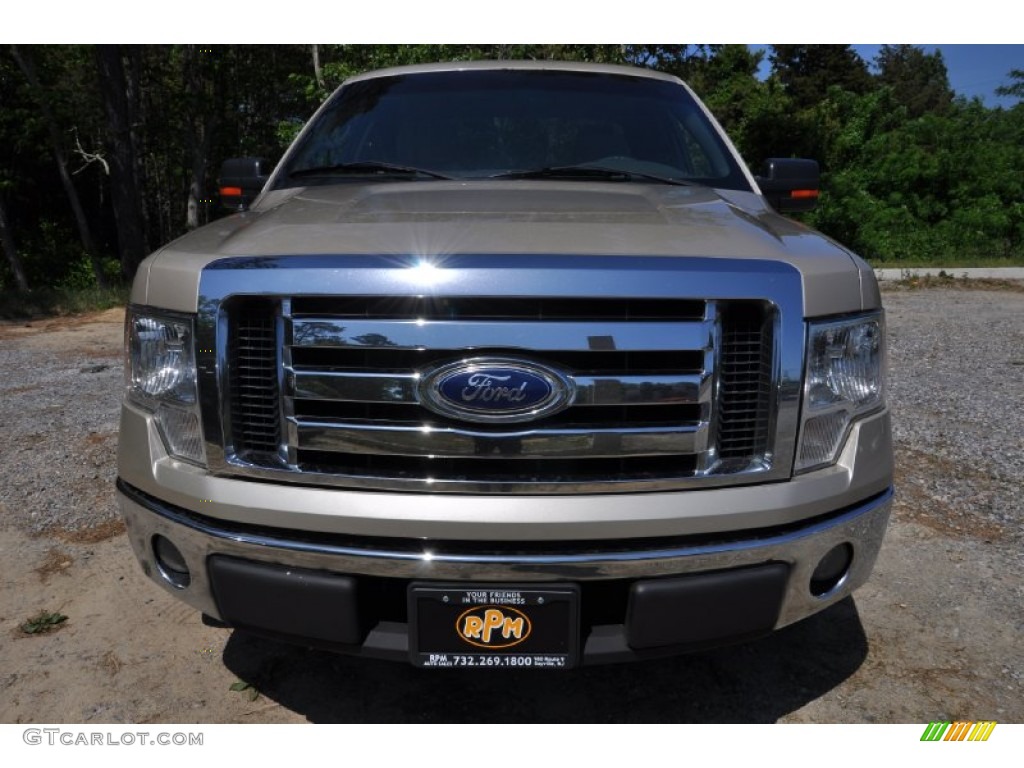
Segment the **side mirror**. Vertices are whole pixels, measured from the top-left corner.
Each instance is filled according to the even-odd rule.
[[[765,161],[763,175],[756,177],[759,187],[767,200],[779,213],[794,213],[810,211],[816,207],[819,194],[820,178],[818,162],[809,159],[771,158]]]
[[[225,160],[221,167],[218,186],[222,206],[230,210],[239,211],[247,210],[253,201],[261,192],[269,177],[272,168],[266,159],[248,157]]]

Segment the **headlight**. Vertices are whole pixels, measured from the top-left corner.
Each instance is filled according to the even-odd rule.
[[[139,310],[129,310],[126,320],[126,349],[128,360],[126,371],[128,399],[153,413],[169,452],[174,455],[202,465],[205,461],[198,409],[197,378],[194,350],[193,322],[190,317],[152,314]]]
[[[131,391],[141,401],[153,398],[164,398],[190,404],[195,402],[195,366],[193,358],[191,321],[145,316],[135,316],[130,320],[129,333],[129,353],[131,360]]]
[[[870,315],[835,321],[809,323],[801,432],[795,471],[805,471],[834,463],[843,444],[850,425],[855,419],[881,408],[884,403],[883,383],[885,359],[884,336],[884,320],[881,311]]]

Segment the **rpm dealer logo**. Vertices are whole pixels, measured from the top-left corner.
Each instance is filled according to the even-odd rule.
[[[459,638],[469,644],[482,648],[495,650],[513,647],[523,642],[529,637],[532,627],[529,617],[524,613],[509,606],[479,605],[462,612],[456,622],[456,628]]]

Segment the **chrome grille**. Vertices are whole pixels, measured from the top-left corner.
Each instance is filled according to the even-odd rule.
[[[743,304],[723,310],[722,349],[720,360],[720,391],[718,405],[718,454],[721,459],[744,463],[764,455],[767,451],[771,410],[772,376],[771,317],[764,306],[755,304]]]
[[[266,454],[276,454],[281,440],[278,376],[278,356],[276,334],[276,312],[278,303],[268,300],[250,300],[238,304],[232,313],[228,343],[231,397],[231,441],[234,452],[241,456],[254,455],[257,459]]]
[[[233,456],[249,465],[292,472],[344,485],[346,477],[361,487],[399,487],[411,481],[417,490],[556,493],[595,483],[610,491],[617,485],[655,483],[747,469],[763,459],[769,443],[772,381],[772,314],[767,303],[679,300],[410,298],[322,296],[235,301],[229,314]],[[577,394],[572,406],[549,417],[518,424],[481,424],[441,415],[420,405],[417,384],[424,370],[453,361],[490,354],[555,365],[574,380]],[[276,387],[280,369],[284,388]]]

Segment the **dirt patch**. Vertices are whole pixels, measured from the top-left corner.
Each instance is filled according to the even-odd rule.
[[[108,444],[117,440],[117,433],[99,433],[91,432],[85,438],[85,442],[90,445],[95,445]]]
[[[124,663],[116,653],[112,650],[104,653],[100,660],[100,667],[112,676],[117,675],[120,671]]]
[[[17,342],[24,348],[71,363],[95,360],[110,362],[119,361],[123,354],[123,331],[125,311],[122,307],[83,315],[42,320],[29,323],[0,322],[0,341],[7,343]]]
[[[125,533],[126,529],[124,522],[120,517],[90,527],[72,530],[57,528],[48,530],[46,534],[62,541],[83,544],[102,542],[120,536]]]
[[[80,333],[86,326],[100,324],[118,324],[123,325],[125,312],[124,308],[112,308],[102,311],[69,316],[64,316],[27,321],[14,321],[6,320],[0,321],[0,339],[24,338],[41,334],[49,334],[61,331]]]
[[[91,345],[83,345],[82,347],[64,352],[58,352],[57,354],[60,359],[68,361],[76,361],[82,359],[93,359],[120,360],[123,355],[123,351],[104,349]],[[83,373],[95,373],[105,369],[105,367],[93,366],[96,370],[82,370]]]
[[[67,574],[67,569],[71,567],[74,563],[74,559],[72,555],[58,547],[51,547],[48,551],[42,564],[34,569],[39,576],[41,581],[45,583],[56,574]]]
[[[942,456],[903,446],[896,451],[895,483],[897,490],[893,514],[898,519],[916,522],[946,536],[968,536],[989,542],[1001,539],[1007,532],[1006,528],[990,520],[978,519],[967,506],[946,501],[943,497],[943,480],[950,478],[971,481],[979,494],[994,492],[999,480],[974,468],[964,467]]]

